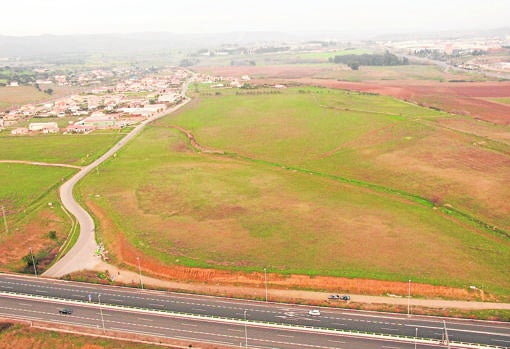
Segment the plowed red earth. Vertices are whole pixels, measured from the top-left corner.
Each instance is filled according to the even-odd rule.
[[[510,125],[510,106],[485,100],[481,98],[494,97],[505,97],[510,96],[510,82],[496,82],[450,83],[422,82],[415,84],[409,81],[375,82],[362,82],[358,83],[308,78],[287,80],[305,85],[310,85],[341,89],[345,89],[391,96],[413,102],[424,106],[437,108],[452,113],[470,116],[498,124]]]
[[[510,125],[510,106],[486,100],[483,98],[498,97],[510,97],[510,82],[449,82],[401,80],[383,80],[360,82],[339,81],[332,79],[313,78],[314,75],[322,70],[317,67],[285,67],[270,66],[268,67],[210,67],[198,69],[199,71],[225,77],[240,77],[244,75],[249,75],[254,79],[249,82],[255,84],[296,84],[317,86],[340,89],[345,89],[391,96],[413,102],[424,106],[438,108],[445,111],[457,114],[468,115],[487,121],[504,125]]]

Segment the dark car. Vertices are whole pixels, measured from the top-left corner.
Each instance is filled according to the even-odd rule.
[[[339,298],[346,301],[350,300],[350,296],[346,295],[344,295]]]
[[[73,312],[72,309],[66,308],[61,308],[60,310],[59,308],[59,313],[62,314],[70,315]]]
[[[340,296],[338,294],[334,295],[335,294],[331,295],[327,298],[329,299],[332,300],[339,300],[340,298]]]

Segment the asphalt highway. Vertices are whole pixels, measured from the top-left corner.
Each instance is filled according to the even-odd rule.
[[[100,294],[101,303],[180,313],[219,317],[227,319],[244,320],[246,310],[246,319],[263,323],[274,323],[326,329],[334,329],[348,331],[359,331],[396,336],[406,336],[437,340],[441,340],[445,333],[444,328],[446,324],[449,341],[464,342],[504,347],[510,347],[510,323],[478,321],[418,316],[412,316],[329,308],[323,308],[266,302],[247,301],[216,297],[118,287],[70,282],[4,274],[0,274],[0,291],[36,295],[81,301],[92,304],[98,303]],[[321,316],[312,316],[307,313],[312,309],[320,309]]]
[[[405,343],[389,339],[375,338],[363,338],[324,332],[316,330],[279,328],[255,324],[236,322],[225,322],[158,314],[140,311],[112,309],[106,306],[95,304],[70,305],[60,301],[50,300],[34,300],[12,296],[0,297],[0,316],[35,321],[43,321],[92,328],[102,331],[107,335],[109,331],[119,331],[161,337],[253,348],[293,348],[368,349],[382,348],[386,349],[437,348],[439,345],[410,341]],[[68,315],[59,314],[58,310],[65,306],[73,310],[72,314]]]

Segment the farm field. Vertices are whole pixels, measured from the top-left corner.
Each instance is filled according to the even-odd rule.
[[[382,96],[315,88],[297,88],[278,93],[273,90],[247,90],[243,96],[226,89],[215,96],[206,91],[186,110],[152,124],[133,142],[102,166],[101,175],[89,175],[77,188],[80,197],[98,217],[100,238],[106,245],[114,261],[134,265],[136,256],[143,255],[145,268],[184,266],[251,272],[267,267],[274,273],[289,274],[325,275],[403,281],[411,278],[418,282],[456,287],[480,284],[488,292],[504,295],[510,290],[506,267],[510,261],[510,243],[504,235],[484,228],[447,210],[452,206],[471,216],[508,230],[507,205],[508,155],[472,145],[478,138],[437,126],[440,120],[448,120],[451,115]],[[198,153],[192,149],[186,136],[173,126],[188,130],[205,150]]]
[[[493,123],[504,125],[510,125],[510,106],[500,102],[493,102],[488,98],[501,98],[510,97],[510,82],[488,81],[483,76],[459,72],[445,72],[434,66],[428,65],[388,67],[363,67],[358,71],[352,71],[341,66],[323,64],[312,66],[281,66],[253,67],[200,67],[196,69],[200,72],[227,77],[232,76],[239,77],[246,74],[252,76],[254,84],[286,84],[290,86],[301,85],[319,86],[338,89],[345,89],[391,96],[425,106],[436,108],[452,113],[472,116]]]
[[[2,219],[0,242],[0,270],[22,271],[24,266],[21,258],[29,253],[29,249],[33,248],[33,253],[41,260],[47,257],[50,252],[59,248],[68,233],[70,226],[70,220],[62,210],[57,194],[57,189],[62,180],[74,174],[76,170],[68,168],[38,166],[22,164],[0,163],[0,182],[9,184],[0,186],[0,205],[4,207],[8,233],[7,233]],[[55,236],[49,237],[49,231],[55,231]]]
[[[65,96],[69,94],[73,93],[73,89],[51,85],[50,86],[54,91],[52,95],[50,95],[38,90],[32,86],[4,87],[0,87],[0,110],[5,109],[13,105],[21,105],[29,103],[37,103]],[[43,90],[48,87],[42,87]]]
[[[64,135],[60,134],[54,135],[12,136],[5,134],[0,137],[0,160],[17,160],[36,161],[54,163],[61,163],[80,166],[85,165],[90,163],[100,156],[116,142],[124,136],[126,130],[116,130],[106,133],[95,132],[85,135]]]

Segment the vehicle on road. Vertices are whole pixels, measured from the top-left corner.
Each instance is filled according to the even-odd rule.
[[[320,311],[315,309],[316,310],[310,310],[308,313],[309,315],[314,316],[320,316]]]
[[[61,314],[68,315],[72,314],[73,310],[72,312],[72,309],[66,308],[61,308],[60,310],[59,308],[59,313]]]
[[[341,295],[338,294],[335,294],[328,296],[328,299],[331,300],[343,300],[347,301],[350,300],[350,296],[346,295],[339,296]]]

